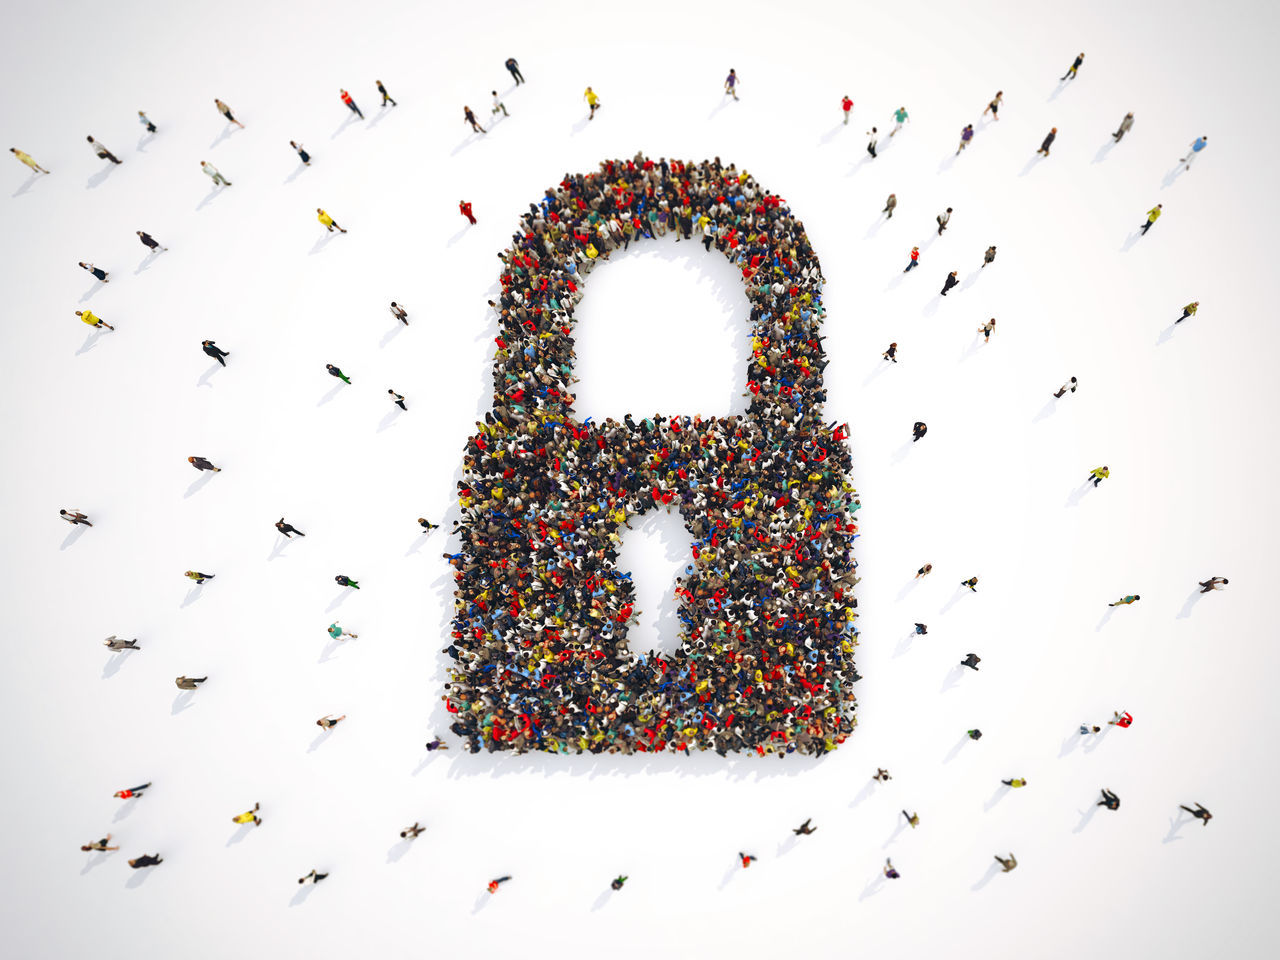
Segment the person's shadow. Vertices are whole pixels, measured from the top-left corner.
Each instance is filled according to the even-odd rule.
[[[1194,608],[1204,594],[1201,591],[1200,587],[1196,586],[1191,592],[1179,613],[1177,615],[1176,619],[1189,619]]]
[[[82,876],[88,873],[97,866],[109,859],[107,852],[101,851],[96,851],[88,857],[86,862],[80,873]]]
[[[287,185],[292,182],[304,172],[309,167],[300,161],[298,162],[297,168],[282,182]]]
[[[210,191],[200,202],[195,209],[198,212],[220,195],[225,188],[215,183],[212,186]]]
[[[220,363],[215,362],[198,380],[196,384],[197,387],[207,386],[212,388],[211,378],[224,368]]]
[[[1179,161],[1170,172],[1166,174],[1162,181],[1161,190],[1166,189],[1174,184],[1183,171],[1185,166],[1182,161]]]
[[[452,236],[446,243],[446,247],[451,247],[459,241],[468,231],[471,225],[468,223]]]
[[[984,802],[983,809],[984,813],[988,812],[1000,803],[1011,791],[1011,787],[1002,783],[988,800]]]
[[[120,807],[113,818],[113,822],[119,822],[127,818],[134,810],[140,798],[135,796],[126,800]]]
[[[307,900],[315,888],[316,884],[312,883],[299,884],[299,888],[290,900],[289,907],[295,907],[301,905]]]
[[[1036,153],[1029,159],[1024,167],[1017,176],[1020,178],[1026,177],[1036,166],[1041,157],[1040,153]]]
[[[324,234],[316,240],[308,255],[313,256],[322,252],[333,239],[335,237],[341,235],[336,230],[326,230]]]
[[[873,238],[885,224],[889,218],[885,216],[883,210],[881,213],[869,228],[864,236],[864,240]]]
[[[818,147],[824,146],[833,140],[847,124],[841,124],[834,125],[828,132],[821,136],[817,142]]]
[[[94,348],[103,335],[103,330],[95,329],[89,332],[80,348],[76,352],[77,356],[85,354]]]
[[[379,348],[384,348],[406,328],[405,324],[397,320],[394,325],[381,339],[379,343]]]
[[[1002,869],[998,862],[993,862],[988,867],[986,872],[976,883],[971,886],[971,891],[981,891]]]
[[[349,595],[353,592],[353,588],[345,587],[341,587],[340,592],[330,603],[326,608],[326,613],[330,613],[335,610],[343,604]]]
[[[895,465],[902,463],[910,454],[915,445],[915,440],[905,442],[902,446],[897,449],[891,457],[891,463]]]
[[[966,668],[961,664],[957,663],[946,676],[940,689],[940,693],[944,694],[955,688],[960,681]]]
[[[66,536],[59,547],[60,551],[65,551],[77,542],[86,528],[83,524],[76,524],[70,532]]]
[[[213,150],[221,143],[226,140],[241,128],[229,121],[220,133],[210,144],[208,149]]]
[[[335,140],[340,135],[353,123],[359,119],[357,115],[348,109],[347,116],[331,136],[331,140]]]
[[[864,388],[868,386],[892,366],[896,365],[892,361],[888,361],[883,359],[864,380],[863,383]]]
[[[429,533],[425,531],[417,537],[403,556],[407,557],[413,555],[419,552],[429,539]]]
[[[1064,505],[1065,507],[1072,508],[1078,506],[1085,496],[1089,494],[1095,487],[1091,479],[1086,479],[1085,482],[1070,493]]]
[[[386,863],[396,863],[405,856],[414,843],[409,838],[402,838],[388,849],[386,859]]]
[[[871,796],[875,791],[877,781],[873,780],[869,780],[865,786],[859,792],[849,804],[849,808],[855,808]]]
[[[126,882],[125,886],[130,889],[135,889],[141,886],[155,869],[154,865],[153,867],[146,867],[132,870],[133,876]]]
[[[891,659],[896,659],[906,654],[910,650],[915,636],[918,634],[913,630],[900,639],[896,645],[893,653]]]
[[[188,499],[200,491],[203,487],[209,483],[214,475],[215,471],[207,470],[202,470],[199,477],[191,483],[184,494],[184,499]]]
[[[10,197],[15,198],[26,193],[31,187],[37,179],[44,175],[34,172],[29,177]]]
[[[188,709],[193,705],[195,691],[189,690],[182,690],[177,694],[171,708],[171,715],[175,716]]]
[[[1101,163],[1106,159],[1112,148],[1116,145],[1117,141],[1113,138],[1109,137],[1108,141],[1099,149],[1092,163],[1094,165]]]
[[[203,595],[202,584],[195,584],[188,591],[179,609],[184,609],[198,601]]]
[[[380,433],[395,426],[396,422],[404,412],[399,406],[393,404],[392,409],[386,413],[380,422],[376,432]]]
[[[272,549],[267,558],[268,563],[272,561],[283,554],[288,545],[294,542],[295,538],[278,535]]]
[[[1178,835],[1182,828],[1192,821],[1183,816],[1183,811],[1180,810],[1178,814],[1170,820],[1170,827],[1168,832],[1162,840],[1162,844],[1169,844],[1183,838]]]
[[[962,583],[957,588],[950,599],[939,609],[939,616],[944,615],[967,593],[973,593],[971,589]]]
[[[95,189],[108,179],[117,165],[108,161],[104,161],[105,167],[89,178],[86,184],[86,189],[90,190]]]
[[[894,830],[886,841],[882,845],[882,850],[887,848],[894,843],[907,827],[907,823],[905,819],[900,817]]]
[[[899,603],[906,598],[916,587],[920,581],[920,577],[915,577],[909,581],[899,592],[896,599]]]
[[[136,152],[143,153],[152,140],[155,136],[155,133],[144,132],[140,137],[136,146]]]
[[[1118,252],[1125,253],[1130,251],[1142,235],[1141,230],[1131,232],[1128,236]]]
[[[1109,605],[1106,611],[1099,621],[1095,629],[1095,633],[1100,633],[1106,626],[1115,613],[1116,608]]]
[[[135,270],[134,275],[139,275],[148,269],[159,255],[160,251],[154,250],[146,254]]]
[[[970,739],[966,731],[955,745],[951,748],[941,762],[945,765],[953,761],[958,755],[963,748],[966,742]],[[967,668],[959,667],[962,670]]]
[[[883,889],[887,879],[883,873],[883,871],[866,884],[863,889],[858,898],[859,902],[864,901],[874,896]]]
[[[1058,406],[1057,398],[1052,397],[1033,419],[1032,423],[1044,421],[1055,414]]]
[[[108,659],[104,666],[102,674],[102,679],[108,679],[116,674],[128,658],[128,651],[119,651],[113,653]]]
[[[307,752],[312,753],[318,750],[321,746],[327,742],[330,737],[331,729],[326,729],[322,728],[321,731],[315,738],[309,746]]]
[[[322,650],[321,654],[317,661],[317,664],[322,664],[334,659],[332,655],[343,643],[342,638],[334,639],[331,638]]]
[[[320,407],[332,401],[339,393],[346,384],[340,381],[327,391],[317,403],[316,406]]]
[[[256,828],[256,824],[251,822],[239,825],[229,838],[225,845],[227,847],[240,843],[246,836]]]
[[[1092,804],[1086,811],[1081,812],[1081,818],[1072,832],[1077,834],[1082,832],[1089,824],[1099,808],[1096,804]]]
[[[105,285],[105,281],[95,280],[91,286],[79,300],[80,304],[88,301],[100,291]]]
[[[1171,324],[1160,333],[1156,341],[1155,345],[1160,346],[1172,340],[1175,332],[1178,328],[1177,323]]]

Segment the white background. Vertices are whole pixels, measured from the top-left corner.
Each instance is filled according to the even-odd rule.
[[[15,6],[0,42],[7,73],[3,136],[54,172],[36,179],[9,157],[0,168],[4,562],[5,876],[0,919],[11,956],[478,956],[513,948],[525,956],[890,955],[1206,957],[1274,955],[1276,655],[1266,597],[1274,582],[1275,312],[1264,297],[1276,212],[1272,8],[1234,3],[593,4],[121,3]],[[788,200],[807,227],[827,275],[829,418],[848,421],[861,502],[859,728],[824,761],[671,757],[641,760],[424,753],[423,742],[446,725],[439,708],[452,588],[443,553],[464,440],[487,403],[498,259],[522,210],[564,174],[635,153],[735,161]],[[595,272],[579,316],[580,414],[723,413],[742,403],[747,305],[725,260],[667,238]],[[627,546],[651,621],[688,549],[680,526],[654,514]],[[870,163],[863,133],[902,104],[912,120]],[[495,86],[512,112],[481,139],[461,122],[465,102],[486,122]],[[1137,722],[1086,743],[1073,733],[1127,708]],[[99,643],[109,633],[139,638],[143,651],[112,657]],[[99,337],[72,315],[87,305],[119,328]],[[76,849],[110,829],[124,848],[104,857]],[[1189,173],[1174,164],[1198,134],[1211,144]],[[125,161],[110,170],[83,143],[91,132]],[[76,505],[96,527],[69,532],[56,510]],[[328,238],[313,214],[323,204],[351,233]],[[235,186],[212,194],[200,160],[216,163]],[[309,536],[285,545],[271,526],[282,513]],[[232,351],[225,371],[198,352],[205,337]],[[134,230],[148,229],[171,250],[148,260]],[[336,615],[360,640],[331,644],[324,629]],[[173,677],[210,675],[195,695],[176,695]],[[1208,828],[1178,813],[1194,800],[1215,812]],[[84,258],[112,271],[102,288],[75,267]],[[1118,813],[1092,807],[1102,785],[1122,795]],[[368,119],[352,122],[337,96],[349,87]],[[148,779],[154,790],[127,804],[110,794]],[[125,857],[163,854],[159,869],[130,872]],[[1225,592],[1199,598],[1196,580],[1229,576]],[[516,56],[529,83],[511,92],[505,57]],[[1018,871],[994,876],[992,854],[1014,851]],[[247,128],[227,130],[213,98],[227,101]],[[1000,122],[979,116],[996,89],[1006,93]],[[738,104],[720,93],[729,66],[742,77]],[[589,82],[604,104],[589,124],[581,92]],[[1166,214],[1145,238],[1135,232],[1156,201]],[[1085,492],[1084,474],[1105,462],[1112,479]],[[325,737],[313,720],[330,711],[349,719]],[[1057,83],[1078,50],[1088,55],[1076,81]],[[316,889],[294,883],[313,866],[332,874]],[[429,830],[411,846],[396,835],[416,818]],[[1118,146],[1109,136],[1128,109],[1137,122]],[[192,567],[218,575],[200,591],[181,576]],[[259,800],[260,829],[229,822]],[[1033,158],[1050,125],[1060,130],[1049,159]],[[225,467],[216,477],[191,471],[191,454]],[[789,829],[809,816],[820,831],[795,843]],[[1073,374],[1081,390],[1055,403],[1049,394]],[[464,230],[460,199],[473,200],[480,225]],[[938,239],[932,218],[949,204],[953,227]],[[1172,330],[1182,305],[1196,298],[1200,315]],[[912,243],[924,249],[920,269],[901,276]],[[983,657],[981,673],[955,670],[969,650]],[[407,304],[412,326],[394,324],[389,300]],[[953,152],[967,122],[978,132],[964,156]],[[900,199],[892,222],[877,217],[890,190]],[[1143,600],[1110,613],[1106,602],[1133,591]],[[849,127],[839,125],[843,93],[857,101]],[[994,315],[997,333],[984,346],[974,329]],[[507,872],[516,878],[491,898],[484,883]],[[401,104],[379,110],[375,77]],[[351,374],[350,388],[325,376],[326,361]],[[338,572],[360,579],[360,593],[339,593]],[[897,367],[878,359],[890,339],[901,345]],[[1006,796],[998,781],[1016,775],[1031,785]],[[913,420],[929,422],[926,440],[908,444]],[[391,407],[388,386],[408,396],[408,414]],[[888,854],[903,878],[877,881]],[[447,525],[419,538],[418,515]],[[300,170],[290,138],[316,157]],[[140,107],[161,129],[141,138]],[[937,298],[949,269],[963,286]]]

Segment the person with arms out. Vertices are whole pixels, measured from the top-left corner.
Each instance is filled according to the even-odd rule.
[[[416,839],[419,835],[425,831],[425,828],[420,827],[419,822],[415,821],[411,826],[404,829],[399,834],[402,839],[407,839],[411,840]]]
[[[1101,792],[1102,796],[1101,800],[1097,802],[1096,806],[1104,806],[1108,809],[1114,811],[1119,809],[1121,799],[1107,788],[1102,788]]]
[[[345,714],[335,718],[331,715],[327,715],[316,721],[316,724],[327,730],[331,729],[346,718]]]
[[[808,818],[797,828],[793,828],[793,834],[798,835],[809,835],[816,832],[817,827],[810,827],[811,818]]]
[[[298,884],[301,885],[306,883],[317,884],[328,876],[330,873],[320,873],[313,869],[306,875],[298,880]]]
[[[1122,729],[1126,729],[1132,726],[1134,719],[1132,715],[1127,711],[1113,711],[1113,719],[1108,721],[1108,725],[1114,725]]]
[[[969,588],[972,592],[976,592],[976,586],[979,581],[978,576],[974,576],[966,580],[961,581],[961,585]]]
[[[77,262],[80,267],[90,273],[99,281],[105,283],[109,282],[109,273],[101,268],[97,268],[93,263]]]
[[[998,111],[1003,98],[1003,92],[998,90],[996,95],[989,103],[983,113],[984,117],[989,110],[991,112],[994,120],[998,121]]]
[[[1179,805],[1181,809],[1186,811],[1196,818],[1201,820],[1203,827],[1207,825],[1212,816],[1208,809],[1198,802],[1195,802],[1196,810],[1184,805]]]
[[[298,536],[305,537],[304,533],[296,528],[282,517],[274,525],[278,531],[287,538],[292,539],[292,535],[296,534]]]
[[[260,825],[262,821],[257,812],[260,808],[260,804],[256,802],[252,809],[237,815],[232,818],[233,823],[243,825],[251,822],[256,826]]]
[[[1198,583],[1201,588],[1200,593],[1202,594],[1218,590],[1230,582],[1227,578],[1215,576],[1209,580]]]
[[[1089,475],[1086,478],[1086,483],[1092,482],[1095,488],[1105,479],[1109,478],[1110,471],[1108,466],[1104,465],[1090,471]]]
[[[990,336],[993,331],[996,324],[996,318],[991,318],[991,319],[978,328],[978,332],[984,334],[984,343],[990,342],[989,341]]]
[[[1002,865],[1002,872],[1008,873],[1017,867],[1017,862],[1012,851],[1007,858],[1002,858],[997,855],[993,858]]]
[[[112,834],[108,833],[105,837],[96,841],[81,846],[81,851],[116,851],[120,849],[119,846],[109,846]]]

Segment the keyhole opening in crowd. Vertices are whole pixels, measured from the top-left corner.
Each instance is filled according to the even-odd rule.
[[[677,510],[656,507],[639,517],[630,518],[632,529],[621,528],[621,545],[618,556],[618,570],[632,574],[636,610],[641,611],[638,622],[630,625],[627,636],[628,646],[634,654],[646,653],[651,650],[665,655],[675,652],[680,644],[678,611],[679,603],[675,596],[675,578],[684,575],[684,569],[692,560],[692,538]]]
[[[596,266],[583,282],[584,296],[575,311],[575,411],[580,418],[621,419],[628,411],[636,420],[656,414],[718,416],[746,411],[747,361],[750,355],[750,306],[738,271],[718,250],[705,251],[697,238],[676,243],[670,230],[666,237],[633,242],[627,251],[616,250],[610,261]]]

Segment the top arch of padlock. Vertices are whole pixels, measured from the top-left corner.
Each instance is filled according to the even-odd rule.
[[[825,391],[821,374],[826,362],[818,332],[824,311],[821,302],[822,273],[803,228],[783,199],[760,187],[751,175],[719,161],[651,161],[639,152],[630,160],[602,160],[597,173],[568,175],[520,218],[520,229],[503,253],[501,333],[494,363],[494,417],[514,424],[530,418],[573,420],[573,309],[584,293],[585,276],[622,245],[625,235],[636,241],[674,230],[686,239],[711,230],[714,244],[739,270],[751,308],[751,361],[748,366],[749,418],[763,425],[781,420],[791,424],[820,423]],[[585,227],[572,227],[557,213],[566,203],[585,213]]]

